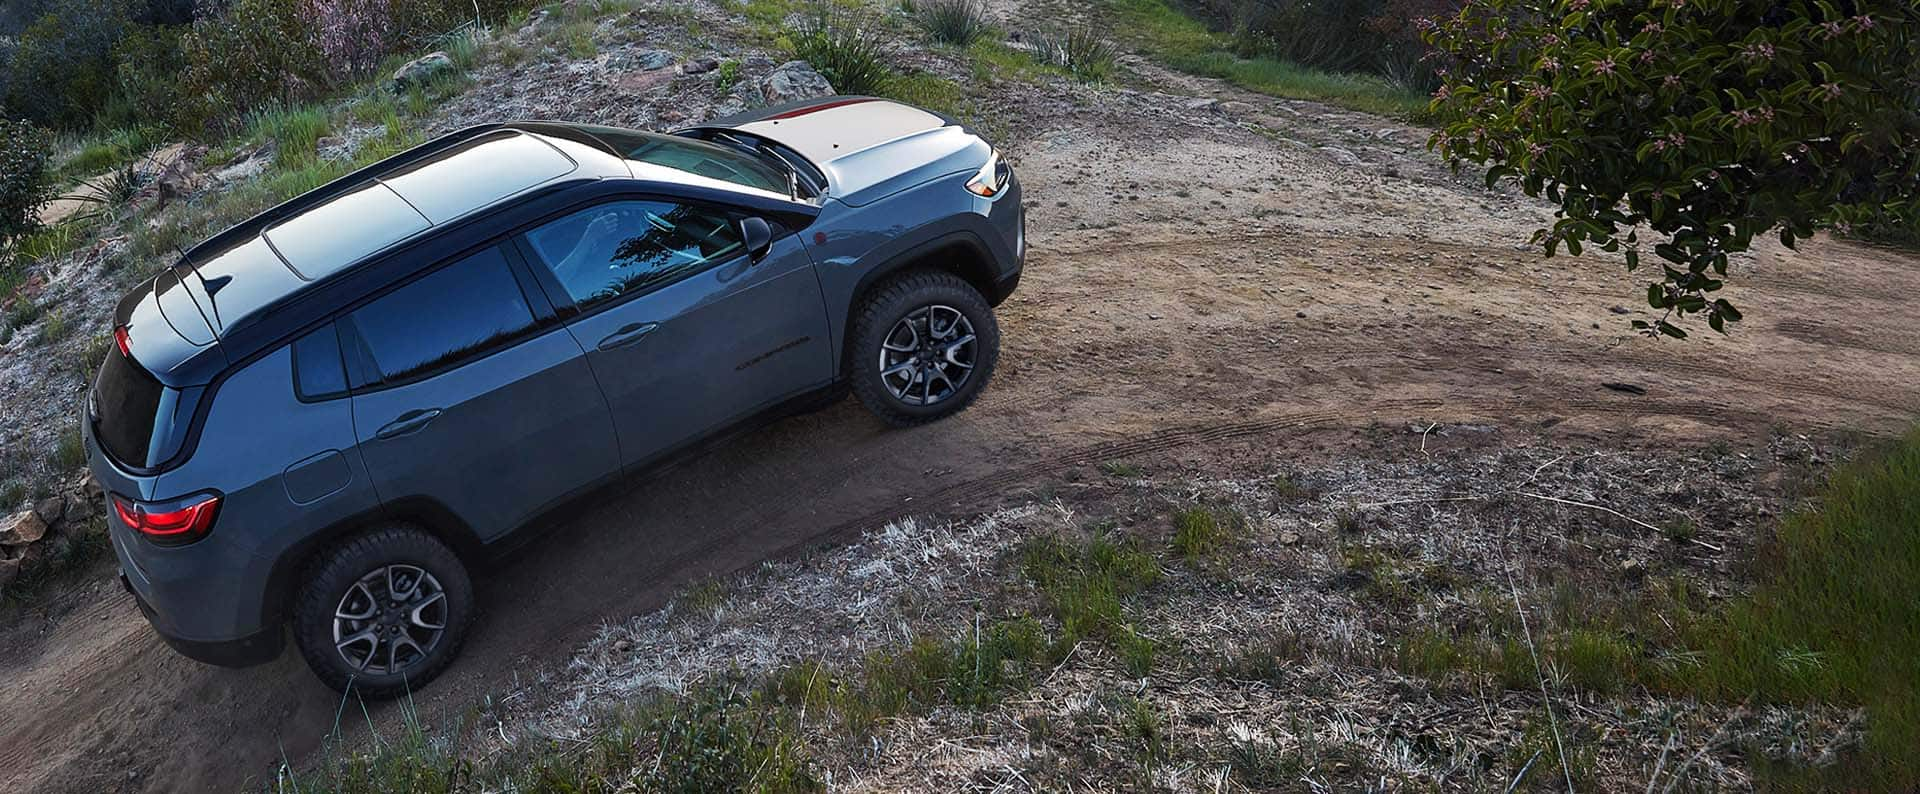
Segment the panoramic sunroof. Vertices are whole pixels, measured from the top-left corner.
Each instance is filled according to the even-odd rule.
[[[557,149],[535,137],[509,130],[481,136],[381,178],[434,224],[443,223],[518,192],[572,172],[577,165]]]
[[[274,249],[301,278],[311,280],[323,277],[372,253],[429,228],[429,221],[391,189],[377,182],[371,182],[333,199],[268,230],[265,236]]]

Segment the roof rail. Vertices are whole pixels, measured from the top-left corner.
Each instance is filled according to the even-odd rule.
[[[471,126],[452,132],[358,169],[264,211],[209,238],[185,252],[183,258],[196,258],[205,251],[218,251],[257,235],[274,222],[310,209],[350,191],[379,174],[390,172],[506,126],[496,123]]]

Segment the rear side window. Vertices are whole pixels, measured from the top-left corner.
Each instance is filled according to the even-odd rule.
[[[136,467],[153,465],[149,455],[157,425],[164,419],[161,415],[167,389],[128,357],[115,351],[108,354],[96,381],[90,404],[96,438],[107,453],[117,460]]]
[[[632,200],[603,204],[566,216],[526,233],[526,239],[539,263],[549,268],[571,299],[583,308],[624,295],[644,292],[681,280],[744,252],[743,239],[734,221],[725,214],[688,205],[656,201]]]
[[[458,261],[411,282],[359,308],[345,317],[355,337],[355,386],[386,384],[422,377],[498,348],[527,333],[535,326],[535,317],[500,248],[496,246]]]
[[[302,399],[317,400],[344,395],[348,389],[337,332],[334,325],[329,324],[296,341],[292,348],[298,394]]]

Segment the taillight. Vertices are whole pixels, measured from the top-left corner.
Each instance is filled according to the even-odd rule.
[[[118,349],[121,354],[128,358],[132,358],[129,341],[129,331],[127,326],[117,326],[114,330],[113,335]]]
[[[122,523],[158,545],[181,545],[199,540],[207,535],[215,518],[221,499],[216,495],[203,495],[189,498],[183,502],[159,504],[134,501],[115,494],[111,498],[116,515]]]

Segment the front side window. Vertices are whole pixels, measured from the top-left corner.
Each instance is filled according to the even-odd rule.
[[[526,233],[526,239],[536,259],[550,270],[569,297],[584,308],[625,295],[644,292],[669,284],[741,254],[745,247],[737,225],[725,214],[687,205],[656,201],[630,200],[598,205],[567,216]]]
[[[440,369],[489,350],[529,331],[536,320],[500,248],[495,246],[446,266],[380,297],[347,315],[356,337],[360,386],[395,382]]]

